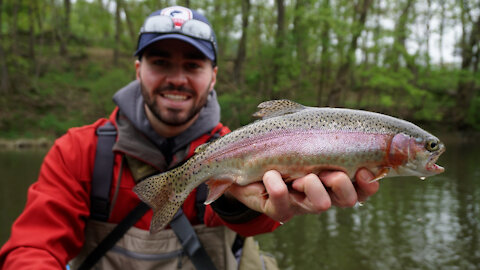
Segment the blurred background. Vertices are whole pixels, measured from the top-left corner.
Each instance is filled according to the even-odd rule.
[[[260,101],[276,98],[289,98],[308,105],[347,107],[373,110],[424,123],[465,129],[480,127],[480,98],[477,94],[480,84],[479,66],[480,52],[480,0],[474,0],[376,0],[241,0],[191,0],[177,1],[143,0],[0,0],[0,137],[60,136],[69,126],[89,123],[102,116],[108,115],[113,107],[111,96],[119,88],[135,78],[133,66],[138,31],[146,15],[164,6],[178,4],[201,10],[210,20],[216,32],[219,48],[219,81],[216,87],[223,110],[223,121],[233,128],[251,121],[250,115]]]
[[[444,174],[422,181],[410,178],[387,179],[382,182],[380,191],[364,205],[349,209],[334,208],[323,215],[295,218],[274,233],[257,237],[261,247],[277,257],[283,269],[415,269],[480,269],[480,181],[478,131],[480,127],[480,70],[480,0],[314,0],[136,0],[0,0],[0,149],[0,206],[0,245],[7,241],[11,224],[23,209],[26,190],[36,178],[40,164],[48,148],[20,150],[32,142],[44,145],[61,135],[70,127],[91,123],[100,117],[107,117],[114,107],[111,98],[117,90],[135,78],[133,54],[139,29],[145,17],[153,11],[169,5],[183,5],[199,10],[208,17],[216,32],[219,48],[219,70],[216,88],[222,108],[222,121],[233,129],[250,122],[257,104],[267,99],[288,98],[306,105],[356,108],[385,113],[411,121],[431,131],[446,143],[447,150],[438,163],[447,168]]]

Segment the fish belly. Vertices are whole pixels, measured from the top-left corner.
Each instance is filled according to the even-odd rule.
[[[318,173],[323,170],[341,170],[345,172],[352,178],[359,168],[365,167],[375,171],[386,162],[386,154],[388,143],[392,136],[383,134],[368,134],[356,132],[344,132],[340,131],[330,132],[310,130],[296,130],[286,132],[270,134],[265,134],[234,143],[223,149],[216,154],[211,155],[204,163],[211,169],[209,178],[228,178],[240,185],[246,185],[260,180],[265,172],[269,170],[276,170],[280,172],[286,181],[300,177],[308,173]]]

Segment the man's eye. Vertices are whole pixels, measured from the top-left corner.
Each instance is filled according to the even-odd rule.
[[[156,59],[158,60],[154,60],[153,63],[154,65],[161,66],[167,66],[168,64],[168,62],[162,59]]]
[[[192,69],[196,69],[200,68],[200,65],[196,63],[188,63],[187,66],[187,68]]]

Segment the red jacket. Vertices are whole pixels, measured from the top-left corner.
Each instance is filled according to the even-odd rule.
[[[63,136],[57,139],[45,158],[40,170],[38,181],[29,188],[27,203],[23,212],[13,225],[10,238],[0,251],[0,269],[64,269],[66,264],[79,253],[84,241],[85,222],[89,218],[90,204],[91,177],[93,169],[97,139],[95,132],[98,127],[106,123],[107,119],[101,119],[91,125],[71,129]],[[263,214],[246,223],[240,224],[229,224],[224,221],[213,211],[211,206],[206,206],[204,223],[208,226],[216,226],[225,225],[242,235],[248,236],[272,231],[280,225]],[[135,184],[128,167],[124,165],[117,201],[108,222],[119,223],[139,202],[138,196],[131,190]],[[195,207],[195,189],[186,200],[182,209],[193,225],[198,223]],[[111,189],[111,198],[116,188],[122,154],[116,153]],[[149,229],[152,213],[151,209],[135,226],[145,230]],[[110,117],[110,121],[115,124],[116,109]]]

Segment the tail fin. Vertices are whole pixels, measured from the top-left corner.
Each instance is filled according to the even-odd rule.
[[[186,185],[181,179],[184,171],[181,167],[156,175],[150,177],[137,184],[133,189],[140,199],[150,206],[152,209],[154,214],[151,223],[150,230],[151,234],[162,230],[171,220],[186,199],[191,190],[187,190],[189,185]]]

